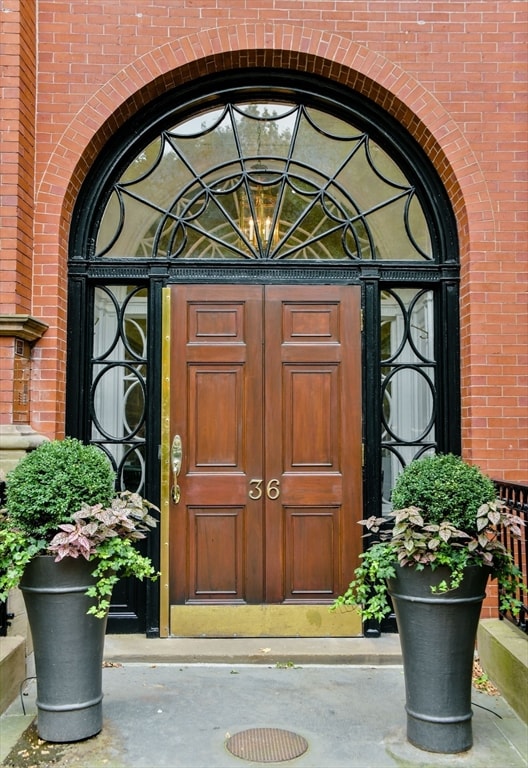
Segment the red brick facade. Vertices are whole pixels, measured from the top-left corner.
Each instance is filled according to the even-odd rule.
[[[50,327],[33,348],[28,422],[35,431],[50,437],[62,435],[64,420],[67,248],[72,205],[90,164],[113,131],[140,106],[168,88],[208,73],[249,66],[274,66],[319,74],[362,92],[395,116],[422,145],[443,180],[457,218],[462,269],[461,312],[462,455],[495,477],[524,483],[528,475],[528,442],[527,187],[526,38],[528,6],[515,0],[466,2],[450,1],[332,0],[111,0],[103,3],[91,0],[3,0],[0,15],[2,41],[1,144],[0,184],[2,227],[1,232],[2,314],[30,315]],[[10,425],[25,418],[16,415],[13,393],[14,337],[1,331],[0,425]]]

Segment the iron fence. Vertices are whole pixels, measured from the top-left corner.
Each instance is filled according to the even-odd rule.
[[[510,510],[528,524],[528,486],[495,480],[498,497]],[[527,528],[523,527],[521,539],[514,539],[507,529],[501,531],[501,540],[511,554],[515,563],[523,574],[523,584],[528,584],[528,537]],[[528,634],[527,618],[528,610],[528,593],[520,586],[517,591],[517,597],[521,603],[520,611],[518,616],[514,616],[509,612],[503,612],[500,608],[500,592],[499,595],[499,618],[511,621],[524,632]]]
[[[8,613],[7,606],[7,601],[0,601],[0,637],[6,636],[8,627],[12,616]],[[2,509],[5,503],[5,482],[0,480],[0,509]]]

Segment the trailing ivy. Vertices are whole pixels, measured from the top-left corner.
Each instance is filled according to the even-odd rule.
[[[13,528],[7,524],[7,514],[3,509],[0,513],[0,601],[6,602],[10,590],[18,586],[23,573],[27,565],[36,555],[45,553],[47,543],[43,540],[37,540],[27,535],[19,529]]]
[[[121,577],[133,576],[142,581],[146,579],[156,580],[159,575],[154,568],[150,559],[140,554],[138,550],[134,547],[131,540],[115,537],[105,541],[98,547],[96,561],[97,565],[92,573],[96,580],[96,584],[88,588],[87,595],[96,599],[94,604],[87,612],[99,618],[104,618],[109,608],[113,588]]]
[[[350,584],[347,590],[335,600],[329,610],[334,611],[341,607],[353,605],[359,609],[364,620],[373,619],[380,621],[391,611],[388,595],[387,579],[392,578],[396,575],[396,568],[397,560],[395,552],[389,544],[377,542],[361,555],[361,562],[355,571],[355,578]]]

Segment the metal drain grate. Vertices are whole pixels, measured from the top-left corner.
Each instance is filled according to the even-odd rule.
[[[226,741],[226,747],[232,754],[245,760],[263,763],[270,763],[288,761],[300,756],[308,750],[308,743],[302,736],[286,730],[269,728],[256,728],[246,730],[232,735]]]

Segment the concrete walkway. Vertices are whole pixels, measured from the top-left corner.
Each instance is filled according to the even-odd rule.
[[[34,736],[35,682],[30,680],[26,693],[0,719],[2,765],[48,768],[229,768],[270,765],[304,768],[459,768],[522,768],[528,766],[528,730],[502,698],[474,691],[473,748],[462,755],[437,755],[417,749],[408,743],[405,736],[404,683],[397,635],[386,635],[379,639],[361,639],[150,640],[137,636],[108,636],[105,648],[103,730],[98,736],[76,744],[41,744]],[[229,751],[240,733],[243,740],[248,729],[277,729],[301,740],[307,748],[298,757],[277,762],[247,760]],[[22,700],[27,714],[22,713]]]

